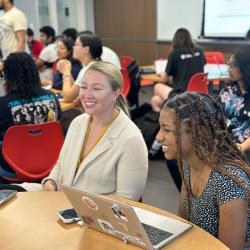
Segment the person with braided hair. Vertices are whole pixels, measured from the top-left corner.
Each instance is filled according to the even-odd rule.
[[[235,250],[239,250],[245,247],[250,247],[250,211],[248,207],[250,195],[250,167],[246,159],[228,133],[225,118],[220,106],[213,98],[208,95],[202,94],[195,92],[185,92],[166,101],[160,113],[160,130],[156,136],[157,140],[161,143],[165,158],[170,160],[176,158],[182,178],[182,184],[179,215],[200,227],[219,239],[231,249]]]

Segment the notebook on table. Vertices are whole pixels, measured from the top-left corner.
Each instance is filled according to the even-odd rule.
[[[143,209],[135,207],[106,198],[103,196],[96,195],[81,191],[71,187],[61,185],[61,189],[65,194],[87,227],[94,229],[124,241],[126,243],[128,242],[145,249],[159,249],[172,241],[191,228],[193,225],[181,221],[157,214]]]

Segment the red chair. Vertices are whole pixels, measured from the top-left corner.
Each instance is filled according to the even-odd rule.
[[[21,182],[26,181],[31,182],[40,180],[45,177],[48,176],[57,161],[60,151],[64,141],[64,136],[59,122],[48,122],[46,123],[22,125],[15,125],[10,127],[5,134],[3,141],[2,150],[3,156],[8,164],[14,171],[16,174],[16,178],[12,178],[1,176],[6,179]]]
[[[122,92],[125,97],[127,97],[129,93],[131,85],[130,80],[130,76],[129,78],[128,71],[126,69],[122,68],[121,71],[123,78],[123,85]]]
[[[209,94],[209,82],[207,77],[208,75],[208,73],[195,73],[197,74],[193,75],[188,84],[187,91],[195,91],[200,93]]]
[[[121,67],[126,69],[129,64],[133,61],[134,61],[134,58],[130,56],[121,55],[120,54],[119,59],[120,57]]]
[[[205,57],[207,65],[208,64],[225,64],[224,56],[223,56],[222,52],[216,51],[213,51],[209,52],[204,52]]]

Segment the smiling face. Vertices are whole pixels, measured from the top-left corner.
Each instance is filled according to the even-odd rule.
[[[165,158],[169,160],[173,159],[177,159],[177,144],[176,127],[176,123],[175,125],[176,118],[175,111],[172,109],[161,110],[159,122],[160,122],[160,129],[156,137],[157,141],[161,143]],[[182,122],[180,130],[182,156],[187,160],[191,157],[193,156],[194,152],[192,144],[192,137],[190,129],[186,122]]]
[[[82,86],[80,88],[79,97],[82,104],[84,108],[85,112],[91,115],[104,115],[110,112],[114,109],[114,104],[118,96],[119,96],[120,90],[113,91],[109,82],[106,76],[102,72],[92,70],[88,70],[84,77]]]
[[[173,110],[168,109],[167,111],[162,110],[160,113],[160,117],[159,119],[160,125],[160,129],[156,137],[157,141],[161,143],[165,158],[169,160],[173,159],[177,159],[177,140],[175,130],[175,111]]]

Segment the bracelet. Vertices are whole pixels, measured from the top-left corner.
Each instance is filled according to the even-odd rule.
[[[68,75],[63,75],[63,80],[67,78],[71,78],[71,75],[67,74]]]

